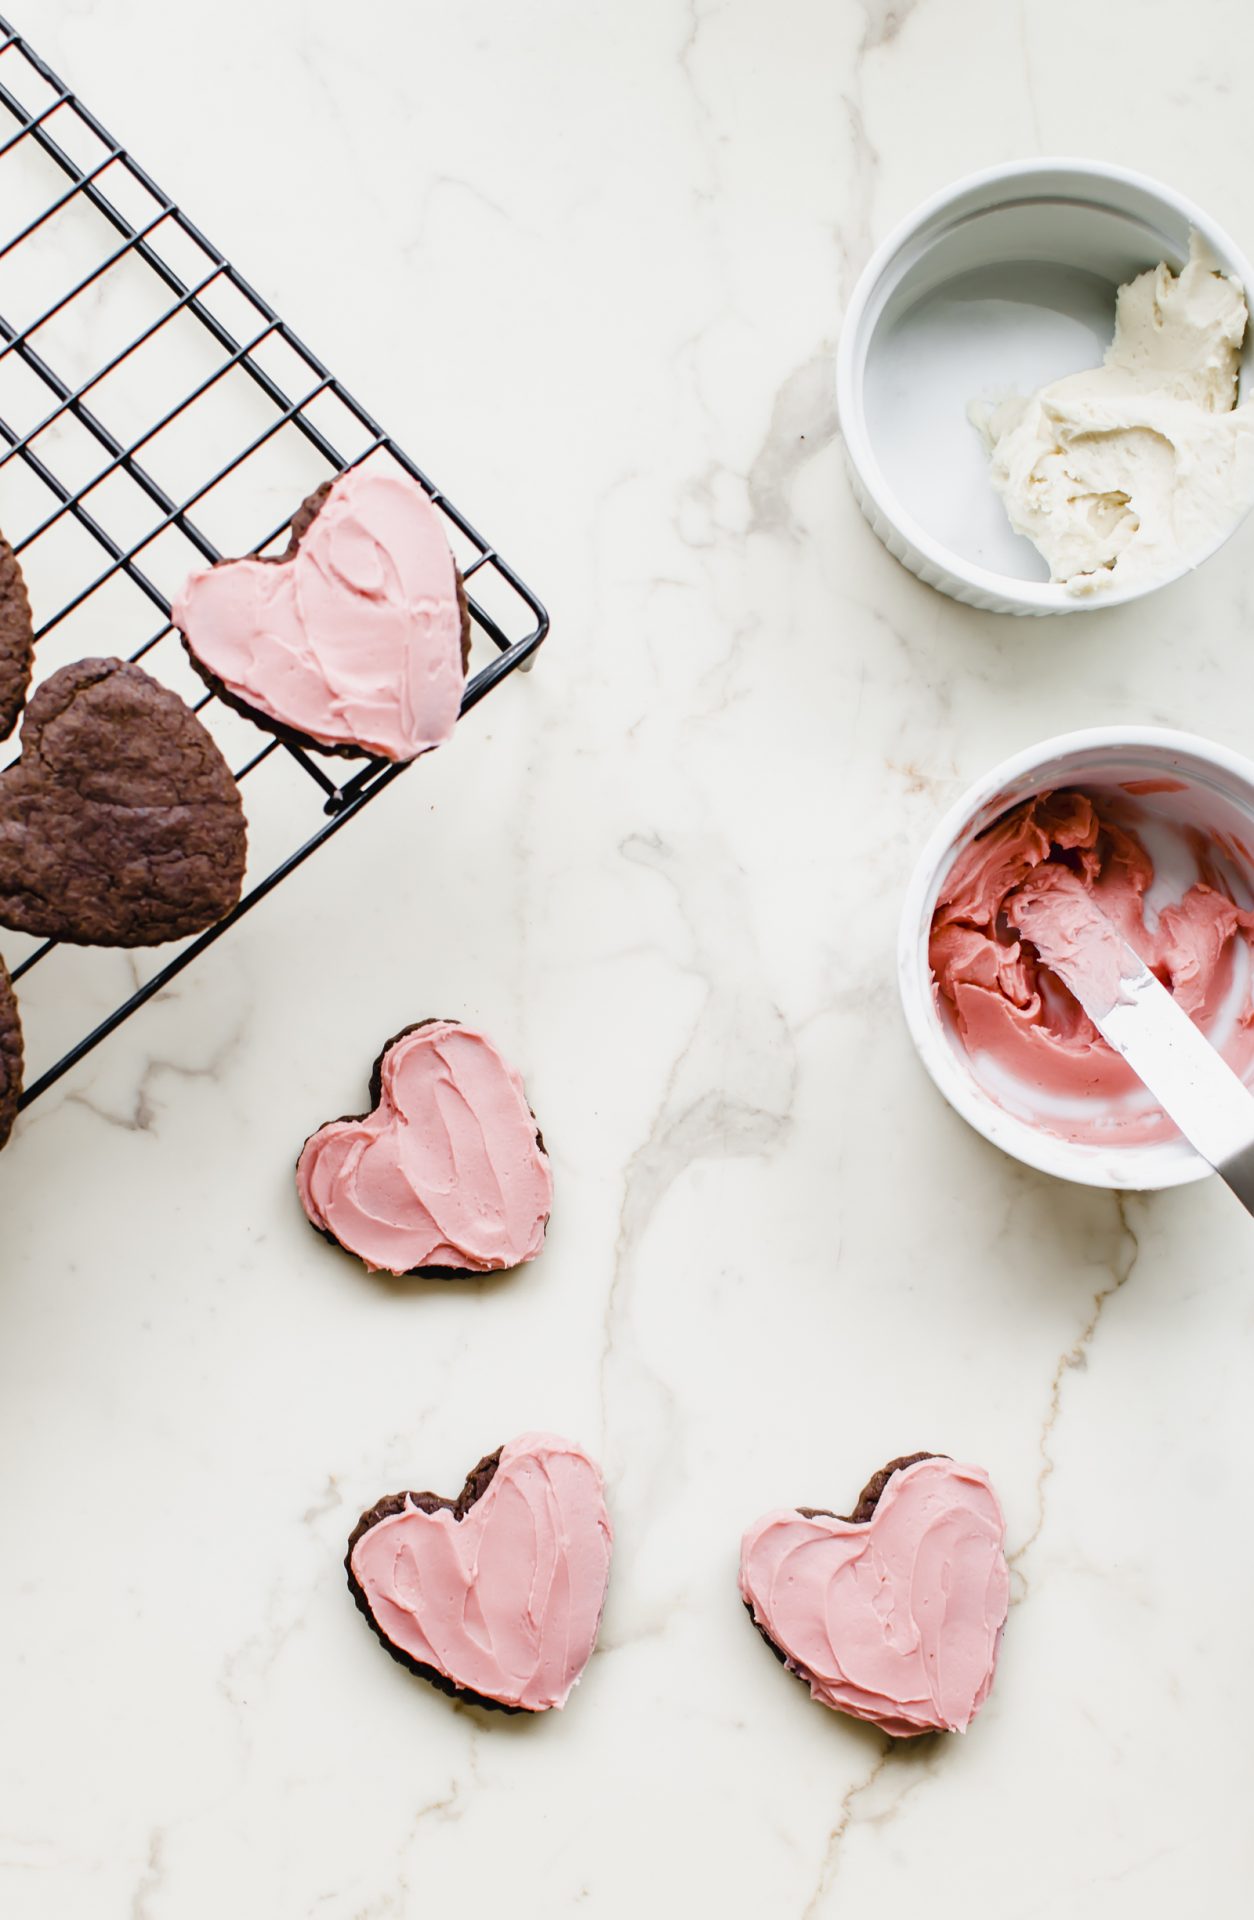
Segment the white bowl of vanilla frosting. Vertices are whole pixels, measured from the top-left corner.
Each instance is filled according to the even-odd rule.
[[[1121,605],[1189,572],[1224,543],[1254,504],[1254,396],[1254,339],[1246,302],[1254,300],[1254,268],[1206,214],[1170,189],[1134,172],[1091,162],[1048,160],[999,167],[964,180],[919,208],[879,249],[856,284],[836,357],[841,427],[855,492],[870,523],[893,555],[929,584],[965,603],[993,611],[1036,615]]]

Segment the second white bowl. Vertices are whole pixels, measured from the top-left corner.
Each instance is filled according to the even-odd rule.
[[[1243,851],[1254,848],[1254,763],[1206,739],[1168,729],[1112,728],[1081,731],[1053,738],[1001,764],[969,790],[940,822],[919,859],[904,902],[898,941],[899,988],[908,1026],[925,1068],[950,1104],[988,1140],[1031,1167],[1087,1185],[1122,1190],[1162,1189],[1207,1177],[1211,1170],[1181,1137],[1149,1144],[1097,1146],[1066,1140],[1009,1112],[977,1081],[962,1042],[938,997],[929,961],[929,938],[938,895],[957,857],[998,817],[1039,793],[1066,788],[1125,791],[1127,782],[1170,788],[1154,796],[1153,805],[1168,819],[1187,822]],[[1254,853],[1244,874],[1233,874],[1239,906],[1254,908]]]

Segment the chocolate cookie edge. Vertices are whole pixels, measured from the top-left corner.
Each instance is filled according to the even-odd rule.
[[[34,663],[34,625],[29,596],[20,562],[7,538],[0,532],[0,742],[10,736],[26,704]]]
[[[59,668],[39,685],[24,712],[21,753],[0,775],[0,797],[6,786],[23,793],[55,793],[60,785],[73,792],[72,783],[43,775],[45,733],[79,700],[111,680],[124,680],[141,700],[166,713],[203,756],[204,781],[216,791],[201,797],[221,810],[212,850],[198,887],[206,897],[199,908],[176,914],[174,901],[160,900],[161,914],[154,912],[151,900],[130,903],[126,914],[112,920],[103,914],[89,926],[23,909],[21,891],[10,893],[0,905],[0,925],[71,946],[129,949],[158,946],[194,937],[223,920],[239,903],[247,867],[248,827],[239,786],[216,740],[180,695],[134,662],[116,656],[88,656]],[[117,722],[106,715],[99,723],[102,736]],[[80,801],[79,806],[109,806],[110,801]]]
[[[7,1144],[15,1124],[23,1083],[24,1057],[24,1041],[19,1007],[5,962],[0,957],[0,1151]]]

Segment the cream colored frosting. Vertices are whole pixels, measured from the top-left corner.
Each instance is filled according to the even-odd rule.
[[[337,478],[292,557],[281,561],[233,560],[190,577],[171,611],[194,656],[240,703],[327,747],[357,745],[393,761],[406,761],[449,738],[458,717],[465,681],[456,569],[440,517],[417,482],[397,469],[366,463]]]
[[[593,1650],[606,1594],[613,1538],[599,1468],[576,1444],[551,1435],[528,1433],[505,1445],[487,1491],[459,1518],[448,1508],[429,1512],[412,1504],[370,1526],[351,1549],[350,1570],[378,1627],[391,1645],[465,1689],[501,1703],[537,1712],[565,1705]]]
[[[1009,1594],[1002,1511],[984,1470],[932,1456],[891,1474],[868,1523],[790,1509],[769,1513],[747,1530],[742,1543],[740,1588],[754,1618],[821,1703],[903,1737],[938,1730],[964,1731],[985,1700],[993,1679]]]
[[[1239,282],[1216,271],[1195,234],[1188,262],[1178,277],[1163,263],[1118,290],[1114,337],[1101,366],[1059,379],[1030,397],[1011,395],[995,405],[974,401],[969,411],[990,450],[992,479],[1014,528],[1032,540],[1050,566],[1051,578],[1078,595],[1153,583],[1195,565],[1228,536],[1254,500],[1254,406],[1236,406],[1239,354],[1247,322],[1246,302]]]
[[[529,1262],[540,1250],[552,1201],[552,1175],[520,1077],[482,1032],[451,1021],[431,1021],[411,1031],[388,1047],[381,1062],[379,1103],[368,1116],[325,1124],[307,1140],[297,1166],[297,1187],[308,1218],[374,1270],[404,1273],[427,1267],[487,1272]]]

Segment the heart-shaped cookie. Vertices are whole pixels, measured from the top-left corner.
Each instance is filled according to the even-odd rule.
[[[351,1536],[345,1566],[355,1601],[390,1654],[441,1690],[483,1706],[535,1712],[564,1705],[592,1654],[604,1604],[613,1538],[599,1468],[574,1443],[546,1434],[521,1435],[478,1464],[456,1501],[425,1492],[391,1495],[364,1514]]]
[[[63,668],[39,686],[23,722],[21,758],[0,776],[0,925],[73,943],[125,946],[151,945],[196,933],[223,916],[239,899],[245,863],[246,829],[237,785],[212,738],[179,697],[134,665],[114,659],[88,659]]]
[[[542,1247],[553,1195],[550,1165],[520,1078],[483,1033],[450,1020],[429,1020],[405,1029],[386,1045],[374,1065],[369,1113],[327,1123],[307,1139],[296,1168],[299,1197],[312,1224],[329,1239],[356,1255],[372,1271],[454,1278],[510,1268],[535,1258]]]
[[[26,697],[33,657],[33,626],[30,606],[20,566],[8,543],[0,533],[0,739],[6,738],[16,723]]]
[[[7,1143],[16,1115],[22,1084],[23,1060],[23,1040],[19,1011],[5,964],[0,958],[0,1149]]]
[[[440,517],[420,485],[397,467],[367,464],[350,470],[311,495],[293,520],[289,548],[280,558],[227,560],[190,578],[174,604],[173,617],[195,666],[218,695],[270,731],[296,744],[339,753],[369,753],[405,762],[449,738],[458,719],[469,657],[470,623],[463,587]]]
[[[868,1484],[853,1515],[845,1518],[811,1508],[770,1512],[746,1531],[742,1544],[739,1588],[753,1621],[788,1667],[808,1683],[815,1700],[901,1737],[942,1730],[964,1731],[989,1694],[1008,1606],[1009,1581],[1003,1546],[1005,1521],[986,1472],[941,1456],[915,1455],[891,1463]]]

